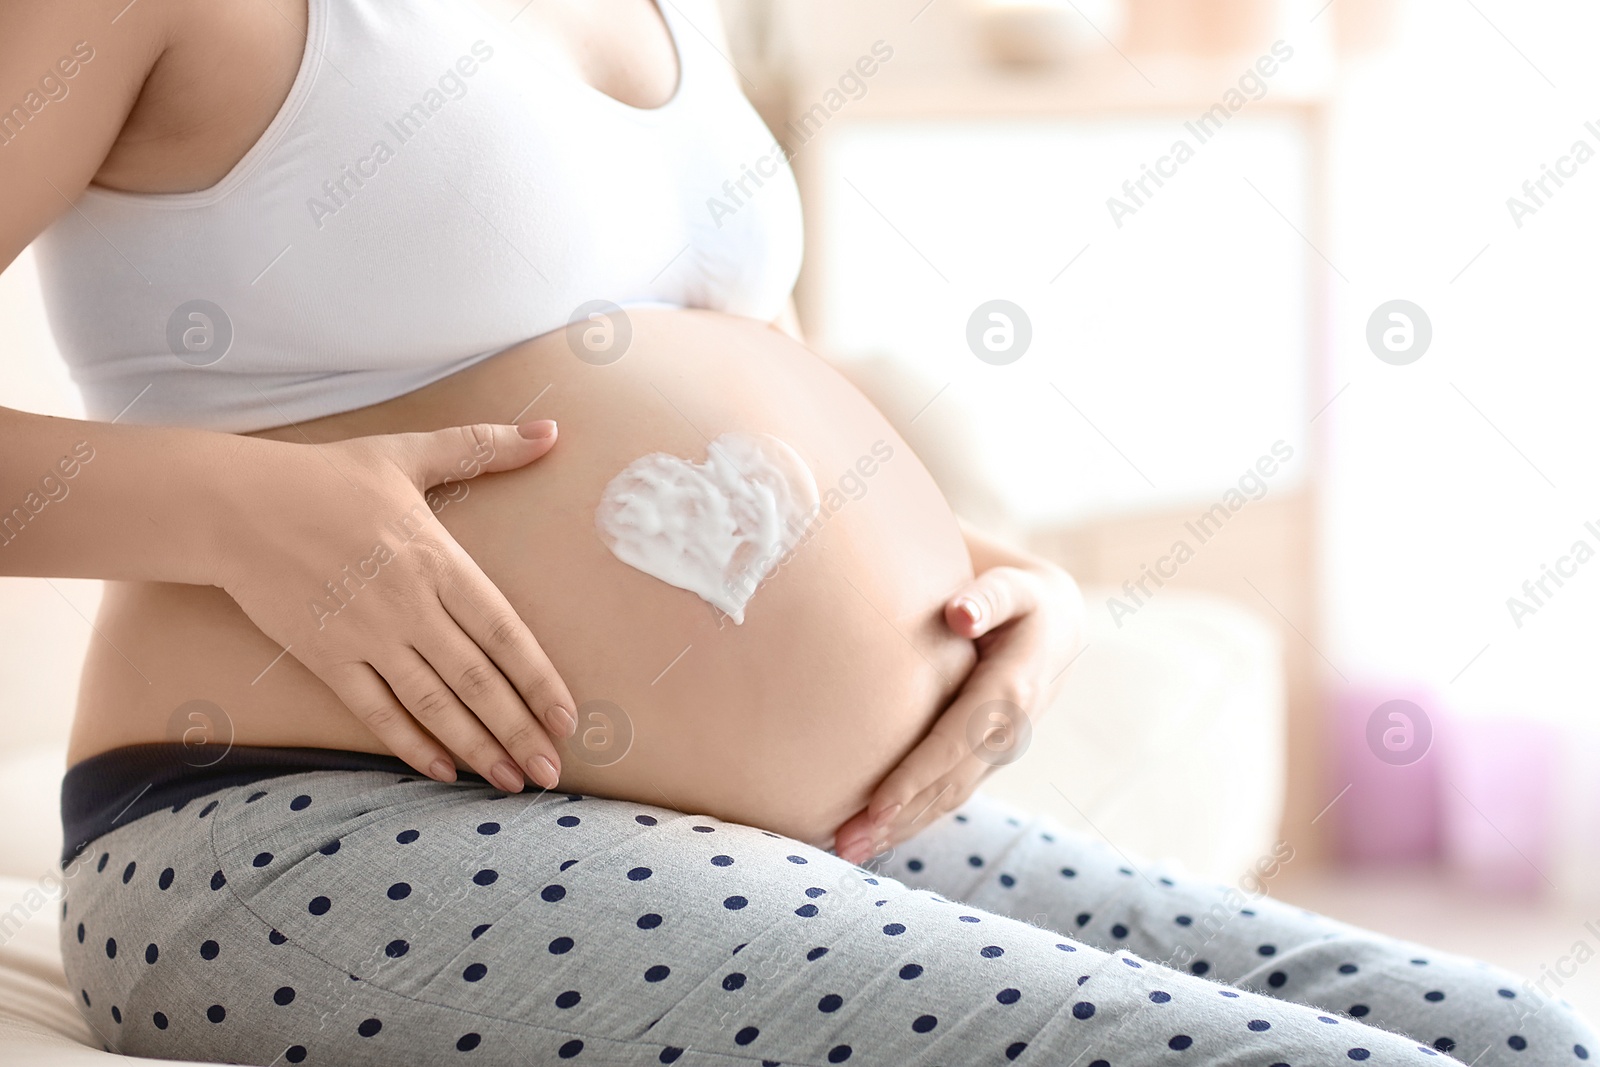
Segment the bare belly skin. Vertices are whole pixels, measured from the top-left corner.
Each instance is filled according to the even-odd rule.
[[[864,804],[873,785],[907,753],[953,696],[975,661],[974,646],[943,626],[941,604],[973,571],[955,518],[926,470],[876,409],[823,360],[767,325],[704,311],[631,311],[633,338],[624,358],[603,367],[576,358],[563,331],[534,339],[422,390],[376,406],[258,435],[315,442],[513,418],[537,396],[522,418],[556,418],[561,438],[551,453],[524,470],[481,476],[434,497],[438,518],[515,605],[578,701],[583,751],[564,743],[561,788],[713,815],[820,842]],[[387,751],[317,678],[260,632],[220,588],[109,582],[84,674],[71,751],[73,761],[122,745],[179,740],[193,724],[179,709],[198,699],[222,709],[211,743]],[[755,593],[739,626],[697,596],[622,564],[596,535],[594,512],[608,481],[637,457],[658,450],[701,463],[708,440],[729,431],[775,435],[794,448],[810,468],[823,498],[823,515],[787,561]],[[608,728],[633,735],[622,758]],[[609,724],[584,713],[607,708],[620,708]],[[284,590],[309,604],[322,590]]]

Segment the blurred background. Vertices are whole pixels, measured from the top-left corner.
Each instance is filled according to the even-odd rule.
[[[1138,854],[1175,854],[1200,872],[1390,932],[1506,963],[1600,1017],[1600,869],[1600,780],[1594,710],[1600,687],[1600,484],[1594,473],[1600,161],[1600,71],[1591,60],[1600,9],[1563,0],[724,0],[729,64],[791,158],[807,208],[807,258],[797,297],[808,341],[858,381],[930,466],[963,516],[1063,562],[1089,591],[1092,634],[1057,713],[1038,726],[1030,758],[996,775],[995,789]],[[96,583],[7,579],[0,587],[0,660],[12,752],[45,751],[63,732],[98,595]],[[30,257],[0,275],[0,397],[15,409],[80,413],[42,316]]]

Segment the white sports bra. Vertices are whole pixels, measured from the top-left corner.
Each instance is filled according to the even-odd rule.
[[[779,316],[798,273],[801,248],[800,202],[791,171],[722,57],[715,0],[665,0],[659,6],[677,49],[681,79],[672,98],[658,109],[631,108],[567,74],[539,68],[515,34],[468,0],[310,0],[307,48],[289,96],[261,139],[219,184],[195,193],[148,196],[90,187],[35,243],[52,328],[92,418],[248,432],[354,409],[411,392],[522,341],[564,326],[593,301],[705,308],[767,320]]]

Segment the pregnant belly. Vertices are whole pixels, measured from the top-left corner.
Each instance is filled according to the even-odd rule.
[[[721,816],[819,842],[864,803],[872,787],[919,739],[971,669],[975,651],[943,626],[940,605],[972,572],[954,517],[925,469],[872,405],[821,359],[764,324],[705,312],[640,310],[630,314],[633,336],[622,358],[602,366],[577,358],[564,332],[540,337],[404,398],[263,436],[322,441],[524,416],[558,419],[561,440],[548,456],[523,470],[481,477],[432,494],[436,515],[519,610],[579,703],[580,733],[563,746],[562,788]],[[220,589],[123,583],[110,585],[85,673],[72,754],[76,759],[119,745],[209,735],[210,743],[385,750],[318,680],[258,631]],[[683,477],[711,485],[712,442],[767,442],[792,487],[804,481],[810,522],[786,525],[776,551],[743,547],[740,573],[697,583],[644,564],[597,525],[596,514],[620,474],[649,453]],[[284,590],[315,608],[320,590]]]

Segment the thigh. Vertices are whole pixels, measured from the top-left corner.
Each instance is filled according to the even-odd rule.
[[[761,830],[629,803],[539,793],[514,796],[381,774],[336,772],[291,776],[231,790],[143,819],[96,842],[94,859],[72,880],[62,942],[82,1011],[112,1050],[165,1058],[346,1065],[761,1063],[1132,1065],[1170,1056],[1187,1065],[1325,1062],[1350,1058],[1385,1063],[1445,1061],[1433,1049],[1357,1023],[1170,971],[1125,951],[1110,952],[856,868],[830,855]]]
[[[1572,1009],[1503,969],[1364,930],[1266,897],[1267,884],[1294,852],[1282,843],[1233,887],[1190,878],[1169,865],[1147,861],[980,795],[873,867],[890,877],[1078,938],[1106,952],[1129,951],[1172,968],[1393,1030],[1482,1066],[1539,1063],[1582,1063],[1596,1047],[1596,1034]]]

